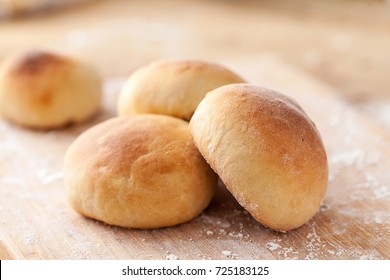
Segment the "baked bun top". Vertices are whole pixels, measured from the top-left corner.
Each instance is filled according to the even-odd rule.
[[[101,79],[94,69],[85,63],[66,56],[45,51],[29,51],[10,58],[4,62],[0,70],[0,113],[5,118],[21,125],[40,128],[52,128],[59,127],[71,122],[77,122],[85,120],[97,111],[101,102]]]
[[[74,209],[83,215],[103,221],[109,224],[135,228],[156,228],[176,225],[188,221],[202,212],[208,205],[215,191],[217,177],[194,145],[188,131],[188,123],[182,120],[168,116],[148,115],[135,115],[114,118],[97,125],[80,135],[70,147],[66,153],[64,166],[65,172],[65,183],[67,187],[69,200]]]
[[[325,194],[328,174],[327,157],[320,135],[315,125],[296,102],[286,96],[271,90],[248,84],[237,84],[224,86],[208,93],[199,105],[190,123],[190,131],[193,137],[195,144],[208,162],[240,204],[249,211],[252,216],[264,225],[275,230],[284,231],[296,228],[307,222],[318,210]]]
[[[118,102],[118,115],[124,115],[138,113],[147,113],[171,115],[188,121],[191,117],[200,101],[201,101],[207,92],[223,85],[244,82],[242,78],[228,69],[220,65],[196,60],[163,60],[154,62],[139,69],[132,74],[122,89]]]

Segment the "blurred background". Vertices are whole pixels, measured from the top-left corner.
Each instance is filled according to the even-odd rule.
[[[104,78],[103,111],[94,120],[56,131],[35,131],[22,129],[0,119],[0,258],[33,259],[166,259],[172,256],[181,259],[259,259],[379,259],[390,259],[390,247],[390,6],[389,1],[345,0],[90,0],[0,0],[0,66],[10,54],[33,48],[53,49],[80,57],[94,66]],[[83,219],[70,208],[64,193],[63,176],[63,157],[68,147],[80,133],[96,123],[116,115],[116,97],[123,83],[135,69],[159,58],[188,58],[208,60],[222,63],[250,81],[283,90],[285,94],[295,97],[316,124],[324,140],[329,160],[329,189],[319,214],[302,228],[287,234],[277,233],[264,229],[242,209],[224,188],[220,188],[215,201],[205,213],[190,223],[177,227],[153,231],[133,231],[109,226]]]
[[[300,0],[189,0],[185,1],[171,0],[0,0],[0,63],[9,54],[31,48],[42,48],[57,49],[79,55],[94,65],[105,78],[128,76],[133,70],[153,60],[165,57],[196,58],[222,62],[227,58],[244,57],[248,59],[261,55],[275,56],[334,88],[340,97],[390,131],[390,1],[346,0],[320,0],[316,1]]]

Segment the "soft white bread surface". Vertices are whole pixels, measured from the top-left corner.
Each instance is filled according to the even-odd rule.
[[[244,82],[242,78],[228,69],[220,65],[201,61],[181,60],[163,60],[154,62],[139,69],[133,73],[125,84],[120,94],[117,107],[119,115],[124,115],[140,113],[147,113],[171,115],[189,121],[196,108],[207,92],[223,85]]]
[[[83,121],[95,114],[101,106],[101,79],[92,67],[75,59],[58,54],[44,51],[29,51],[7,59],[0,69],[0,113],[4,118],[23,126],[38,128],[57,128],[70,123]]]
[[[134,115],[113,118],[91,128],[79,136],[66,152],[64,164],[64,176],[69,200],[74,209],[81,214],[104,222],[109,224],[133,228],[155,228],[171,226],[186,222],[200,214],[208,205],[214,194],[217,181],[217,176],[203,158],[195,146],[189,134],[188,123],[182,120],[168,116],[154,115]]]
[[[238,201],[254,218],[267,227],[280,231],[287,231],[298,227],[306,223],[318,210],[326,192],[328,173],[327,156],[319,133],[315,125],[295,101],[279,93],[260,87],[248,84],[237,84],[224,86],[208,93],[198,107],[190,123],[190,131],[196,145],[204,157]]]

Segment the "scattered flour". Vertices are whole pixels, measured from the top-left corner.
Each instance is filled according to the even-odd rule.
[[[239,256],[231,251],[225,250],[223,252],[222,250],[222,255],[225,257],[235,259],[237,259]]]
[[[211,225],[220,227],[225,228],[225,229],[230,227],[231,226],[230,222],[229,222],[225,219],[214,217],[206,215],[202,215],[201,218],[203,221],[204,222]]]
[[[317,254],[319,250],[321,250],[323,244],[322,244],[320,236],[317,233],[316,228],[315,230],[316,225],[317,224],[313,223],[311,230],[307,235],[306,238],[308,242],[309,243],[305,244],[305,248],[306,248],[308,253],[305,258],[306,259],[314,259],[318,258]]]
[[[229,232],[229,234],[227,234],[231,237],[233,237],[241,239],[245,236],[240,232],[238,233]]]
[[[49,170],[43,169],[44,170],[40,170],[37,175],[41,183],[45,185],[49,185],[54,183],[58,183],[62,181],[63,177],[63,172],[54,172]]]
[[[169,260],[178,260],[179,259],[177,255],[173,254],[168,254],[167,256],[166,254],[166,259]]]
[[[279,243],[272,242],[268,242],[266,245],[267,249],[271,250],[269,251],[274,251],[282,247],[280,246],[282,245],[277,244]]]
[[[375,198],[379,199],[386,198],[390,198],[390,187],[388,186],[381,186],[378,188],[376,188],[373,190]]]
[[[379,154],[375,152],[367,153],[361,149],[356,149],[343,153],[339,153],[330,157],[330,163],[338,167],[350,167],[354,166],[359,170],[364,170],[368,166],[373,166],[378,164],[381,158]]]
[[[284,247],[280,244],[283,244],[283,239],[279,238],[278,238],[266,243],[266,248],[271,251],[276,253],[276,254],[280,256],[284,259],[298,259],[298,252],[291,247]],[[286,238],[286,235],[283,235],[284,238]]]
[[[12,177],[8,176],[9,177],[0,177],[0,183],[6,185],[10,185],[20,187],[25,187],[26,184],[25,183],[21,178]]]

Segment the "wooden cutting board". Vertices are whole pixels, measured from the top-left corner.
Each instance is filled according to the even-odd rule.
[[[296,99],[316,123],[322,135],[328,153],[330,170],[329,187],[324,203],[319,212],[310,222],[298,229],[285,233],[277,233],[265,228],[251,217],[220,184],[216,197],[202,215],[187,223],[175,227],[151,230],[126,229],[108,225],[79,216],[68,205],[64,191],[62,165],[64,154],[71,142],[83,131],[94,124],[115,115],[115,104],[118,92],[126,77],[106,77],[104,106],[99,116],[90,122],[52,131],[34,131],[21,128],[0,120],[0,143],[0,259],[206,259],[390,259],[390,144],[390,136],[374,123],[357,113],[335,95],[335,91],[287,65],[274,56],[249,56],[230,57],[220,61],[234,69],[251,82],[278,90]]]
[[[51,9],[58,8],[65,6],[82,2],[87,0],[32,0],[28,1],[24,0],[0,0],[0,21],[4,18],[12,17],[21,16],[26,14],[35,13]]]

